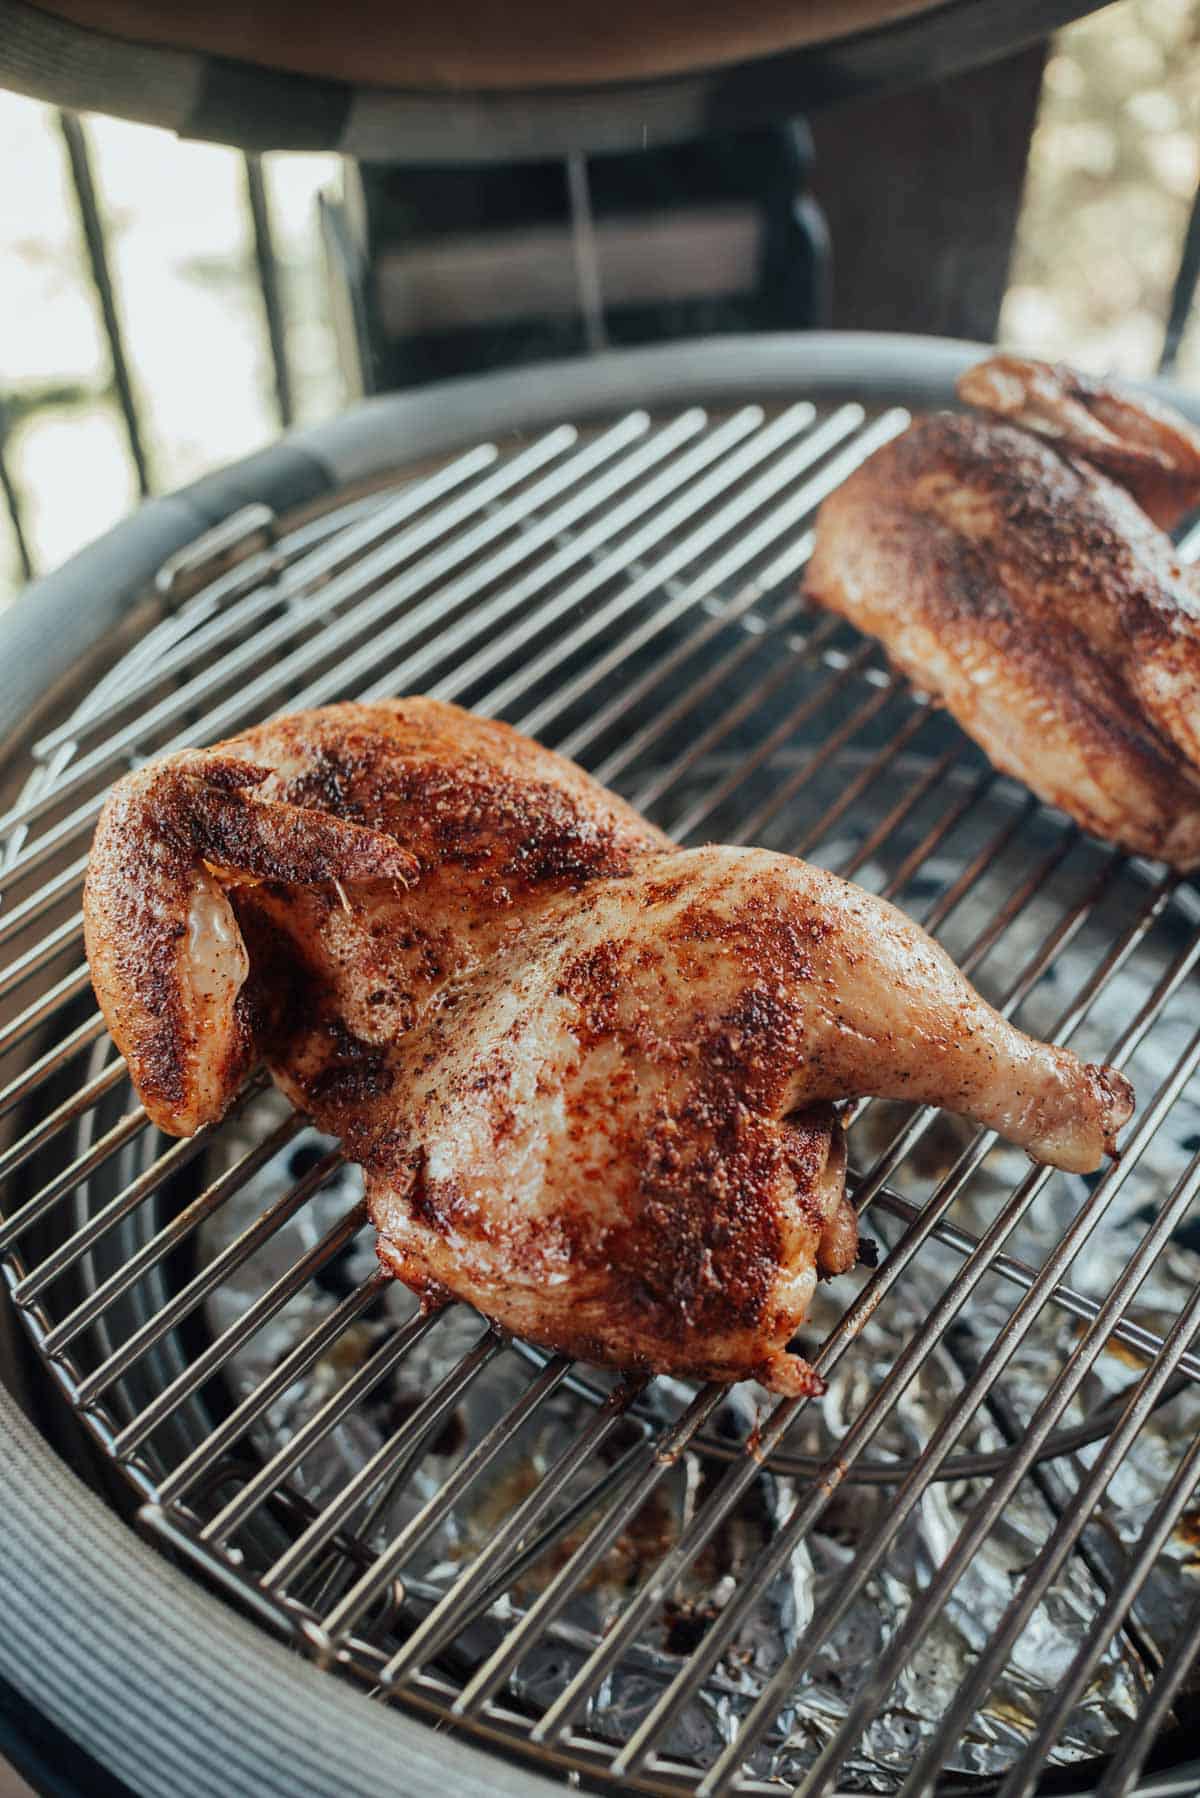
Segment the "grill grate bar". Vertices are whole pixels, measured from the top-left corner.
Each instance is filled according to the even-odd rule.
[[[473,1717],[549,1626],[555,1621],[573,1594],[580,1588],[697,1433],[707,1423],[724,1397],[725,1387],[709,1384],[698,1393],[684,1414],[657,1445],[647,1445],[648,1464],[634,1485],[606,1512],[602,1513],[571,1555],[464,1688],[453,1706],[457,1716]]]
[[[70,1032],[0,1090],[0,1117],[4,1116],[59,1072],[73,1057],[100,1039],[106,1033],[103,1021],[98,1012]]]
[[[181,644],[171,665],[154,671],[156,680],[175,666],[185,668],[201,653],[258,620],[264,613],[292,604],[293,608],[230,651],[219,667],[202,671],[76,762],[67,774],[58,776],[44,795],[19,805],[0,818],[0,836],[39,817],[136,750],[149,733],[175,722],[219,683],[254,664],[298,632],[311,617],[325,615],[342,599],[355,597],[365,583],[390,570],[394,562],[438,539],[454,524],[471,517],[521,476],[509,467],[442,512],[418,524],[373,560],[357,566],[348,579],[308,592],[311,583],[341,558],[335,541],[290,572],[292,577],[274,581],[225,609]],[[411,516],[492,464],[496,455],[487,449],[463,457],[462,462],[411,491],[398,516]],[[111,710],[124,710],[131,701],[123,696]],[[271,573],[274,562],[268,558],[264,572]]]
[[[126,1077],[123,1060],[110,1064],[0,1155],[0,1185],[27,1162],[37,1151],[85,1113]],[[18,1235],[41,1219],[72,1182],[57,1187],[52,1194],[49,1187],[22,1206],[0,1225],[0,1255],[8,1250]],[[148,1120],[140,1106],[123,1121],[124,1125],[143,1127]],[[129,1138],[127,1134],[113,1141],[114,1150]]]
[[[1124,1798],[1132,1792],[1156,1737],[1165,1726],[1176,1694],[1200,1654],[1200,1602],[1199,1598],[1191,1607],[1173,1641],[1156,1680],[1135,1721],[1123,1732],[1120,1743],[1108,1770],[1097,1789],[1096,1798]],[[1171,1798],[1189,1798],[1183,1786],[1178,1785]],[[1017,1798],[1016,1794],[1005,1793],[1002,1798]],[[1172,1787],[1164,1788],[1164,1798]]]
[[[1122,1154],[1092,1191],[1038,1275],[1038,1280],[1008,1319],[953,1408],[928,1441],[920,1461],[897,1488],[885,1523],[857,1557],[854,1570],[825,1614],[813,1620],[804,1637],[764,1687],[736,1739],[709,1771],[702,1798],[714,1798],[762,1736],[809,1668],[820,1646],[838,1625],[877,1566],[966,1421],[988,1392],[1039,1311],[1047,1290],[1056,1283],[1114,1197],[1200,1059],[1200,1036],[1198,1032],[1178,1066],[1162,1085]],[[1049,1170],[1035,1168],[1021,1183],[926,1320],[920,1336],[900,1356],[840,1444],[838,1453],[815,1484],[813,1498],[798,1507],[777,1541],[793,1542],[811,1527],[857,1457],[886,1416],[893,1393],[901,1392],[914,1376],[924,1351],[942,1337],[970,1294],[990,1270],[991,1253],[1008,1235],[1043,1187]],[[857,1702],[809,1775],[816,1791],[825,1773],[833,1773],[862,1726]],[[628,1750],[640,1760],[652,1749],[650,1724],[658,1734],[660,1717],[653,1712]],[[883,1675],[877,1670],[869,1684],[884,1691]],[[895,1638],[880,1658],[889,1667]],[[724,1612],[710,1634],[724,1633]],[[1128,1055],[1113,1052],[1113,1064],[1119,1067]],[[774,1564],[777,1545],[771,1545],[770,1562]],[[707,1660],[708,1641],[700,1651]],[[940,1191],[932,1203],[943,1204]]]
[[[405,575],[394,578],[348,613],[331,622],[328,614],[336,599],[336,581],[225,656],[215,668],[201,672],[138,720],[118,739],[132,751],[148,732],[178,719],[244,671],[250,670],[316,619],[323,627],[183,732],[160,747],[158,754],[185,747],[196,738],[212,740],[273,699],[286,683],[348,641],[507,530],[594,462],[601,443],[613,454],[629,433],[618,427],[520,495],[442,548],[424,555]],[[402,544],[404,556],[442,538],[546,464],[564,455],[576,442],[574,427],[560,427],[503,465],[462,500],[441,509],[389,546],[394,557]],[[103,801],[102,795],[88,801],[42,835],[0,873],[0,888],[33,872],[96,817]],[[356,569],[347,597],[357,597],[363,573]]]
[[[495,1569],[537,1524],[615,1427],[649,1382],[644,1378],[627,1380],[613,1390],[578,1436],[564,1450],[530,1493],[513,1509],[487,1545],[387,1663],[380,1676],[380,1685],[393,1690],[409,1673],[454,1638]]]
[[[134,1286],[140,1277],[174,1248],[304,1127],[302,1119],[293,1114],[207,1187],[71,1311],[46,1337],[46,1352],[56,1355],[117,1298]],[[15,1295],[19,1303],[27,1303],[43,1291],[59,1270],[48,1271],[45,1262],[19,1286]],[[160,1161],[142,1177],[147,1185],[158,1186],[165,1180]],[[97,1395],[93,1376],[80,1388],[85,1403]],[[194,1137],[177,1146],[186,1149],[192,1145]]]
[[[825,649],[837,633],[839,626],[833,619],[823,619],[786,659],[763,676],[734,702],[726,707],[669,765],[644,779],[629,800],[635,809],[646,812],[677,787],[683,778],[746,719],[761,707],[808,663]],[[683,707],[679,715],[685,715],[691,707]]]
[[[894,699],[901,690],[902,683],[898,676],[891,676],[884,685],[876,689],[833,730],[825,737],[819,749],[798,769],[785,779],[771,796],[763,801],[738,828],[730,840],[736,843],[753,842],[789,802],[796,797],[819,771],[868,723]],[[842,675],[828,683],[824,697],[831,698],[841,685]],[[845,675],[851,671],[848,663]]]
[[[212,1544],[224,1543],[238,1526],[279,1486],[313,1446],[353,1410],[357,1403],[396,1367],[406,1353],[436,1325],[440,1313],[417,1311],[414,1316],[398,1327],[336,1393],[265,1463],[256,1475],[199,1531],[200,1540]]]
[[[744,408],[668,464],[655,477],[578,534],[567,535],[555,553],[481,605],[474,606],[458,622],[406,658],[362,693],[365,700],[382,697],[424,679],[427,673],[519,610],[520,606],[578,564],[592,559],[607,541],[705,469],[720,454],[742,442],[762,421],[759,408]],[[558,614],[625,572],[632,557],[631,542],[656,540],[665,533],[671,508],[627,542],[606,555],[555,597],[551,608]],[[580,513],[587,513],[629,484],[628,480],[695,436],[695,414],[687,413],[652,439],[641,462],[632,465],[629,459],[613,473],[608,484]],[[507,654],[535,630],[530,620],[544,620],[548,608],[544,605],[501,636],[493,635],[457,669],[461,678],[455,692],[467,684],[476,667],[490,665],[498,647]],[[405,648],[409,635],[401,622],[381,636],[376,660],[351,668],[346,678],[374,671],[381,658]],[[528,558],[518,542],[489,578],[487,585]],[[329,676],[306,691],[310,703],[340,689]],[[538,541],[552,542],[566,534],[547,519],[539,529]]]
[[[344,1638],[378,1595],[398,1575],[405,1562],[443,1518],[447,1510],[509,1444],[547,1398],[560,1386],[572,1365],[565,1358],[553,1357],[513,1404],[502,1414],[468,1455],[455,1468],[441,1489],[424,1503],[323,1619],[322,1627],[330,1644]],[[438,1414],[442,1414],[460,1388],[456,1383]],[[457,1367],[442,1385],[447,1386],[458,1372]],[[419,1432],[422,1437],[428,1433],[428,1424]]]
[[[249,625],[282,603],[309,595],[330,576],[355,564],[355,582],[360,585],[387,571],[387,561],[357,559],[424,508],[494,464],[500,452],[493,443],[472,450],[383,504],[373,502],[365,517],[333,532],[295,563],[283,569],[287,544],[278,544],[269,552],[252,557],[215,581],[182,610],[156,627],[166,635],[136,647],[149,652],[155,679],[163,679],[188,666],[196,654]],[[34,749],[39,758],[66,742],[82,742],[136,703],[143,682],[130,682],[103,705],[89,709],[86,720],[71,719],[41,739]],[[354,591],[343,582],[331,597],[328,586],[322,597],[328,605]],[[239,599],[235,597],[248,582],[270,584]],[[305,542],[308,532],[296,531],[288,542]]]
[[[103,1235],[191,1162],[211,1144],[210,1132],[174,1144],[148,1168],[49,1253],[13,1290],[17,1304],[29,1304],[56,1279],[78,1262]]]
[[[531,734],[541,731],[550,718],[590,691],[688,611],[712,600],[712,589],[747,565],[783,532],[766,528],[748,534],[724,558],[704,569],[698,577],[670,592],[670,601],[617,641],[578,676],[520,720],[520,728]],[[746,583],[734,595],[718,623],[728,623],[730,616],[744,617],[750,606],[762,602],[809,559],[811,536],[805,533]],[[811,505],[808,486],[789,505],[779,504],[770,524],[782,525],[808,515]],[[675,652],[670,651],[647,672],[650,691],[661,682]],[[680,648],[692,653],[701,640],[697,631]],[[623,692],[617,704],[618,711],[627,710],[628,694]],[[590,735],[593,722],[590,718],[579,730]],[[749,640],[753,649],[757,632]]]
[[[805,441],[697,525],[694,521],[698,513],[781,449],[790,438],[808,426],[808,413],[793,407],[760,430],[702,478],[680,500],[623,546],[621,567],[612,572],[623,572],[640,554],[676,528],[691,524],[689,532],[612,598],[586,616],[528,664],[475,700],[475,709],[490,715],[500,714],[573,653],[698,558],[785,486],[788,479],[809,464],[809,444]],[[603,583],[596,569],[591,574],[559,595],[547,613],[546,622],[566,616],[567,609]],[[503,640],[505,653],[523,645],[534,633],[524,623]],[[463,689],[441,683],[434,691],[446,698]],[[706,577],[715,586],[720,558]],[[490,657],[488,667],[505,658]]]
[[[227,1277],[288,1221],[312,1196],[340,1165],[340,1157],[333,1153],[325,1157],[259,1215],[255,1221],[187,1283],[78,1386],[80,1403],[90,1404],[154,1344],[159,1341]],[[144,1263],[148,1267],[171,1250],[186,1232],[171,1225],[148,1243]],[[303,1128],[303,1119],[290,1119],[262,1144],[264,1162]],[[234,1191],[254,1168],[237,1167],[230,1176],[230,1191]],[[194,1220],[187,1221],[188,1232],[223,1201],[218,1197]],[[185,1214],[175,1223],[183,1225]]]
[[[655,1452],[652,1439],[647,1435],[632,1445],[573,1500],[556,1513],[551,1522],[523,1541],[518,1551],[473,1595],[471,1603],[460,1624],[460,1629],[482,1615],[513,1586],[518,1579],[538,1562],[555,1543],[562,1540],[579,1522],[621,1490],[649,1452]]]
[[[873,439],[870,431],[786,499],[779,498],[788,484],[837,442],[851,425],[861,423],[861,411],[848,409],[826,421],[810,438],[751,485],[731,505],[705,523],[688,543],[700,543],[704,551],[770,500],[776,501],[768,515],[621,643],[612,645],[597,662],[567,681],[521,719],[521,728],[535,735],[656,634],[705,598],[806,518],[835,482],[829,472],[852,456],[854,466],[864,458],[863,442]],[[632,604],[630,593],[619,597],[586,622],[586,634],[579,627],[564,640],[551,662],[537,667],[536,679],[558,663],[561,655],[598,636]],[[772,589],[807,560],[811,550],[811,535],[807,533],[783,551],[759,578],[760,591]],[[643,582],[652,581],[654,570],[646,569],[634,583],[631,594],[639,597]],[[484,702],[493,711],[508,702],[491,693]],[[668,569],[672,575],[687,564],[681,561]]]
[[[1027,1471],[1038,1443],[1053,1426],[1104,1347],[1111,1322],[1130,1298],[1200,1187],[1200,1155],[1196,1156],[1141,1242],[1081,1342],[1073,1350],[1062,1373],[1041,1404],[1009,1466],[976,1505],[951,1550],[876,1663],[870,1679],[851,1704],[847,1718],[822,1751],[810,1774],[796,1789],[796,1796],[818,1793],[835,1773],[883,1695],[921,1640],[962,1573],[967,1558],[977,1550]],[[927,1482],[926,1469],[955,1438],[963,1422],[995,1382],[1032,1323],[1041,1302],[1041,1292],[1033,1288],[1003,1326],[952,1414],[938,1427],[927,1448],[923,1467],[897,1491],[892,1512],[879,1538],[889,1540]],[[1124,1162],[1093,1189],[1104,1196],[1091,1216],[1088,1201],[1039,1276],[1039,1286],[1051,1284],[1047,1269],[1062,1273],[1123,1181]],[[1166,1114],[1161,1095],[1169,1091],[1172,1103],[1182,1085],[1178,1072],[1163,1085],[1151,1111],[1158,1121]],[[1200,1035],[1197,1031],[1181,1062],[1185,1080],[1200,1063]],[[1138,1131],[1126,1151],[1135,1157],[1149,1136]],[[877,1566],[879,1550],[873,1542],[864,1559]],[[720,1788],[712,1782],[712,1798]]]
[[[802,467],[789,467],[792,457],[770,470],[680,546],[680,550],[701,540],[707,549],[772,497],[776,501],[767,519],[740,539],[692,580],[667,610],[667,623],[687,605],[700,603],[789,529],[808,517],[831,484],[831,469],[857,466],[880,441],[885,441],[898,427],[881,418],[784,503],[780,475],[791,479]],[[481,706],[495,712],[554,668],[563,656],[589,642],[667,574],[674,574],[694,557],[667,556],[664,562],[647,569],[625,594],[579,625],[554,651],[546,651],[519,686],[514,677],[479,700]],[[620,666],[625,654],[655,633],[650,619],[641,636],[638,630],[623,644],[612,645],[600,660],[520,719],[520,726],[531,732],[583,696],[607,673]],[[758,578],[759,591],[776,585],[808,559],[809,532],[783,550]]]
[[[438,699],[456,699],[477,680],[573,611],[613,581],[626,581],[639,556],[690,520],[702,506],[712,502],[811,424],[811,409],[795,406],[764,427],[760,408],[749,408],[724,422],[720,430],[728,433],[735,423],[739,432],[727,439],[727,448],[738,447],[683,494],[608,554],[493,642],[484,642],[469,659],[433,687]],[[705,549],[705,524],[670,550],[600,610],[589,612],[580,629],[589,629],[597,620],[618,615],[666,582]],[[561,639],[474,706],[477,712],[497,712],[505,701],[496,695],[518,698],[550,667],[577,648],[578,630]],[[823,434],[816,431],[792,453],[802,467],[820,453],[810,448]],[[712,460],[699,443],[691,456],[690,473],[697,473]],[[367,689],[367,698],[377,698],[396,674],[396,670]],[[640,504],[629,518],[641,515]]]
[[[673,818],[667,834],[683,842],[736,793],[750,775],[763,765],[796,734],[801,725],[817,714],[841,689],[876,656],[875,645],[864,642],[851,656],[844,667],[831,674],[822,685],[799,702],[769,734],[725,777]]]
[[[817,821],[804,832],[790,852],[803,858],[829,831],[895,762],[929,721],[930,707],[917,704],[876,755],[843,790]]]
[[[288,685],[394,613],[407,600],[421,594],[536,513],[543,506],[622,452],[650,427],[645,413],[633,413],[597,438],[578,447],[574,427],[563,427],[508,462],[475,491],[467,518],[482,510],[484,518],[440,549],[421,557],[406,573],[393,576],[368,597],[361,597],[361,581],[352,582],[349,597],[356,601],[352,609],[332,621],[326,615],[320,632],[281,658],[242,690],[202,719],[187,735],[211,740],[238,726],[248,713],[276,705]],[[531,532],[516,539],[449,589],[439,589],[403,617],[397,627],[407,636],[444,620],[451,591],[461,600],[478,593],[497,572],[529,554]],[[530,486],[522,487],[501,506],[494,503],[549,462],[557,464]],[[311,687],[287,696],[286,708],[310,703]],[[434,515],[442,523],[432,536],[435,542],[447,533],[447,511]],[[327,615],[331,600],[326,589],[312,603]],[[378,654],[386,632],[372,638],[371,648]],[[360,661],[366,655],[366,647],[354,653]],[[345,676],[334,690],[345,691]]]
[[[561,754],[576,759],[587,746],[601,738],[710,641],[742,620],[765,595],[761,581],[750,581],[727,604],[718,602],[719,608],[634,681],[584,721],[557,746]],[[660,732],[660,718],[683,715],[762,646],[760,637],[743,632],[736,643],[708,672],[692,683],[649,724],[625,739],[593,773],[605,785]],[[804,613],[807,603],[798,592],[780,606],[768,628],[775,633]]]
[[[0,1035],[0,1053],[6,1053],[27,1037],[72,1000],[90,988],[90,977],[87,967],[83,966],[65,975],[39,999],[34,1001],[14,1018]]]
[[[922,926],[929,934],[936,934],[1037,811],[1036,801],[1030,800],[1003,823],[922,916]],[[1060,840],[1038,865],[1035,875],[1026,878],[974,940],[959,960],[960,969],[967,975],[974,970],[1078,840],[1078,832],[1072,827],[1068,840]],[[889,899],[909,876],[905,864],[882,890]],[[925,859],[923,855],[914,867],[914,873]],[[944,832],[937,841],[945,841]]]
[[[1122,1415],[1079,1489],[1072,1495],[1070,1507],[1036,1557],[981,1656],[960,1685],[940,1727],[905,1785],[910,1798],[920,1789],[922,1775],[936,1773],[943,1752],[969,1720],[975,1701],[992,1688],[1006,1657],[1091,1518],[1115,1472],[1154,1410],[1183,1354],[1200,1325],[1200,1289],[1196,1289],[1153,1362],[1138,1379],[1127,1400]],[[1200,1476],[1200,1441],[1198,1437],[1192,1449],[1183,1457],[1150,1520],[1119,1584],[1097,1617],[1054,1700],[1042,1718],[1023,1762],[1033,1767],[1056,1738],[1100,1652],[1124,1620]],[[1184,1207],[1200,1187],[1200,1168],[1195,1163],[1178,1185]],[[1108,1614],[1120,1610],[1111,1630],[1106,1625]],[[1092,1329],[1103,1331],[1103,1321],[1099,1313]],[[1173,1199],[1164,1210],[1180,1211]],[[1142,1277],[1150,1267],[1143,1261]]]
[[[839,1446],[838,1454],[825,1470],[825,1486],[818,1479],[814,1515],[801,1503],[717,1618],[690,1661],[645,1720],[637,1742],[650,1751],[652,1740],[679,1710],[732,1639],[740,1623],[890,1412],[893,1396],[902,1392],[985,1273],[992,1253],[1031,1204],[1049,1173],[1035,1168],[1012,1197],[920,1331],[915,1334]],[[733,1463],[693,1524],[533,1731],[536,1740],[559,1740],[583,1701],[613,1663],[626,1637],[627,1619],[638,1606],[637,1628],[694,1558],[755,1475],[754,1465]],[[873,1274],[813,1360],[818,1373],[827,1374],[908,1265],[957,1194],[954,1169],[932,1194],[914,1223]],[[759,1455],[768,1459],[805,1401],[786,1398],[759,1425]],[[1167,995],[1166,977],[1160,985],[1164,997],[1150,996],[1113,1055],[1128,1055]],[[762,1710],[764,1730],[779,1706],[766,1715],[767,1693],[785,1685],[784,1670],[763,1692]],[[1200,956],[1200,936],[1198,932],[1188,967]],[[795,1684],[788,1665],[784,1700]],[[761,1714],[758,1705],[748,1715],[746,1729]],[[849,1608],[844,1592],[835,1609]],[[1097,1186],[1087,1202],[1091,1205],[1102,1188]],[[1127,1174],[1133,1161],[1120,1163]]]
[[[70,945],[82,933],[82,915],[78,913],[64,921],[46,934],[39,943],[33,946],[0,973],[0,999],[4,998],[31,976],[44,970],[64,948]],[[3,1052],[8,1033],[0,1041],[0,1052]]]
[[[125,1116],[16,1212],[0,1229],[0,1252],[5,1252],[17,1236],[45,1216],[57,1201],[80,1185],[114,1154],[147,1128],[149,1121],[141,1107]],[[73,1100],[60,1109],[78,1108]],[[21,1148],[28,1138],[13,1148]]]
[[[528,561],[533,549],[558,543],[557,551],[482,605],[473,605],[464,617],[362,692],[363,700],[385,697],[420,680],[459,646],[468,643],[499,620],[510,619],[520,605],[550,584],[559,574],[586,560],[626,522],[634,519],[756,428],[762,418],[759,408],[746,408],[706,435],[615,508],[607,508],[607,500],[627,486],[631,480],[695,437],[704,422],[703,413],[689,411],[653,436],[637,458],[625,457],[603,480],[592,484],[575,502],[523,529],[522,536],[504,548],[484,569],[475,570],[443,596],[443,611],[489,586]],[[347,684],[374,673],[382,660],[406,647],[412,636],[403,618],[343,665],[315,681],[299,696],[304,704],[317,704],[345,690]],[[530,621],[526,617],[497,639],[509,651],[530,632]],[[568,530],[575,520],[603,506],[603,515],[579,535]],[[619,571],[628,553],[623,548],[608,558],[604,566]],[[595,569],[567,592],[601,584]]]
[[[423,1451],[424,1442],[477,1377],[508,1345],[507,1334],[489,1326],[407,1420],[372,1454],[262,1576],[258,1584],[267,1592],[285,1590],[292,1577],[300,1573],[369,1497],[400,1466],[407,1473]]]
[[[259,1419],[272,1403],[333,1344],[367,1307],[391,1285],[391,1277],[377,1268],[304,1335],[243,1401],[158,1484],[158,1504],[164,1509],[178,1503],[211,1468],[222,1454]]]
[[[32,755],[37,762],[47,763],[60,751],[72,760],[97,733],[144,699],[147,684],[163,684],[204,650],[241,625],[246,627],[279,604],[278,588],[273,585],[283,570],[281,546],[252,552],[176,611],[167,614],[136,643],[113,674],[120,676],[107,693],[98,688],[81,709],[34,744]],[[35,814],[36,800],[22,801],[10,816],[18,823],[28,822]],[[267,530],[272,515],[263,507],[263,528]],[[162,571],[156,584],[161,595],[165,591]]]
[[[1162,1350],[1164,1339],[1154,1331],[1123,1317],[1112,1332],[1114,1338],[1141,1355],[1151,1358]],[[1100,1302],[1077,1292],[1067,1284],[1059,1284],[1048,1297],[1055,1305],[1089,1324],[1098,1312]],[[993,1261],[991,1270],[1027,1292],[1036,1277],[1036,1269],[1028,1263],[1007,1254],[998,1254]],[[922,1209],[885,1186],[871,1200],[877,1207],[906,1222],[912,1222]],[[934,1231],[935,1238],[965,1257],[978,1246],[979,1238],[958,1226],[942,1221]],[[1180,1370],[1193,1380],[1200,1380],[1200,1355],[1184,1353],[1179,1364]]]
[[[76,892],[86,871],[88,857],[82,856],[42,884],[39,889],[5,911],[0,920],[0,943],[7,941],[28,925],[34,923],[67,894]],[[82,932],[82,916],[77,914],[78,925]]]
[[[199,1388],[296,1293],[350,1241],[366,1222],[366,1204],[361,1202],[334,1223],[321,1239],[297,1260],[236,1319],[183,1369],[114,1439],[113,1451],[120,1459],[135,1451],[164,1419]],[[334,1151],[333,1166],[325,1168],[325,1180],[341,1161]],[[376,1284],[379,1290],[388,1282],[381,1278]]]

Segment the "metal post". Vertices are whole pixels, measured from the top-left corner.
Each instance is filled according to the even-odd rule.
[[[151,487],[148,465],[131,378],[125,353],[119,312],[109,264],[106,235],[98,203],[89,150],[81,120],[75,113],[59,112],[60,125],[65,141],[92,275],[109,344],[113,382],[124,419],[140,493],[145,498]]]

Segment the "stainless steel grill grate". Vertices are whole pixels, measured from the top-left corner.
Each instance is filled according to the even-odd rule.
[[[1194,1490],[1200,1478],[1200,1236],[1190,1215],[1200,1183],[1200,1115],[1187,1090],[1200,1058],[1194,1003],[1200,905],[1178,877],[1101,849],[1005,783],[841,621],[808,614],[796,590],[819,500],[907,415],[800,404],[660,418],[638,410],[605,427],[481,446],[265,541],[261,508],[247,514],[245,552],[208,579],[200,553],[164,577],[162,618],[35,749],[25,789],[4,818],[0,1058],[5,1270],[17,1304],[64,1393],[144,1497],[143,1521],[277,1628],[374,1690],[625,1789],[684,1792],[981,1789],[1032,1793],[1046,1765],[1075,1769],[1075,1790],[1130,1791],[1153,1744],[1196,1725],[1184,1688],[1200,1641]],[[110,780],[146,755],[221,736],[270,712],[344,697],[420,690],[503,716],[580,760],[680,838],[758,841],[808,855],[904,903],[1010,1015],[1132,1070],[1141,1103],[1122,1159],[1091,1183],[1029,1166],[990,1136],[896,1106],[862,1106],[853,1131],[853,1192],[880,1239],[878,1261],[823,1294],[806,1346],[831,1386],[823,1404],[604,1378],[515,1344],[460,1310],[425,1318],[374,1269],[354,1172],[259,1082],[220,1128],[172,1145],[152,1133],[90,1002],[77,899],[89,832]]]

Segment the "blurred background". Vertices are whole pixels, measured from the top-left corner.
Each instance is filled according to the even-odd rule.
[[[286,424],[326,417],[372,383],[344,317],[346,282],[331,281],[330,258],[356,221],[338,156],[276,154],[256,158],[110,118],[73,115],[0,91],[0,603],[8,603],[31,573],[49,570],[133,508],[141,493],[168,490],[267,443]],[[1024,123],[1012,127],[1021,164],[1015,232],[1006,232],[998,310],[927,306],[925,329],[994,331],[1004,344],[1137,378],[1167,367],[1185,384],[1200,384],[1200,325],[1192,318],[1190,262],[1200,161],[1200,0],[1122,0],[1064,30],[1035,65],[1034,126],[1025,163]],[[886,186],[875,212],[856,210],[834,179],[856,129],[852,107],[816,128],[811,188],[833,225],[833,323],[914,329],[913,299],[884,280],[878,235],[888,227]],[[970,283],[971,269],[946,265],[943,284]],[[935,211],[955,204],[952,185],[933,202]],[[360,214],[372,198],[354,189]]]

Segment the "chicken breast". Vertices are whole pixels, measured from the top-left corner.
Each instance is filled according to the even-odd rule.
[[[822,507],[805,587],[814,599],[882,641],[890,658],[921,689],[936,695],[996,764],[1099,837],[1185,869],[1200,865],[1200,579],[1130,493],[1083,457],[1084,450],[1134,482],[1164,514],[1200,488],[1200,448],[1185,467],[1190,431],[1092,387],[1092,412],[1055,370],[1040,383],[1000,361],[964,377],[963,393],[1022,420],[1022,426],[950,414],[926,417],[870,458]]]

